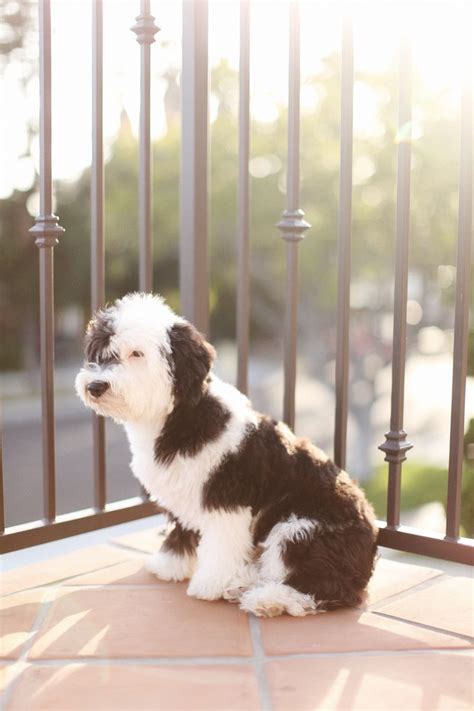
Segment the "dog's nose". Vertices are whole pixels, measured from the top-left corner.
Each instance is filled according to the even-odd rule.
[[[87,385],[86,389],[93,397],[97,398],[101,396],[109,387],[109,383],[102,381],[93,381]]]

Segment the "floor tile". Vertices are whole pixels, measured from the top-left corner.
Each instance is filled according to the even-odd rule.
[[[266,665],[266,669],[274,711],[307,711],[311,709],[349,711],[397,711],[403,710],[450,711],[472,709],[474,700],[472,680],[473,656],[462,653],[437,653],[403,654],[397,655],[320,658],[309,660],[274,661]]]
[[[15,681],[24,670],[30,666],[27,662],[15,662],[10,664],[0,664],[0,692],[5,691],[8,685]],[[0,702],[0,709],[1,707],[1,700]]]
[[[32,635],[32,627],[38,615],[42,601],[45,596],[45,590],[32,590],[11,595],[0,598],[0,658],[7,659],[17,658],[21,651],[23,645]]]
[[[167,530],[169,530],[168,524],[164,523],[163,524],[147,529],[111,539],[111,542],[116,543],[136,549],[137,551],[149,553],[155,553],[160,547],[166,535]]]
[[[95,711],[184,710],[189,711],[256,710],[260,708],[256,681],[252,668],[234,665],[224,666],[140,666],[126,665],[116,666],[75,664],[62,666],[29,668],[15,687],[6,711],[36,711],[48,709],[48,711],[83,711],[90,708]]]
[[[204,656],[213,655],[251,655],[251,645],[247,616],[235,606],[223,601],[215,602],[198,601],[187,596],[185,584],[161,583],[157,581],[154,587],[113,589],[62,588],[34,644],[31,654],[31,658],[112,657]]]
[[[405,619],[428,625],[460,634],[474,636],[474,577],[449,577],[436,582],[425,589],[410,594],[397,601],[380,607],[381,612]]]
[[[137,556],[128,561],[85,574],[65,582],[64,586],[101,585],[156,585],[158,581],[156,577],[145,569],[146,556],[139,556],[137,552]]]
[[[357,610],[342,610],[301,618],[294,618],[286,616],[262,620],[262,634],[265,651],[269,654],[280,654],[314,652],[332,652],[382,650],[402,650],[436,648],[469,648],[469,642],[452,636],[381,616],[374,613]]]
[[[408,564],[384,558],[380,558],[377,562],[374,574],[369,584],[367,604],[371,605],[377,603],[384,599],[398,594],[424,582],[441,574],[441,571],[434,567],[432,568]]]
[[[27,566],[15,569],[3,574],[0,586],[1,594],[3,595],[51,583],[83,573],[98,569],[111,564],[125,560],[129,557],[126,552],[108,545],[98,545],[71,552],[66,555],[56,557]]]

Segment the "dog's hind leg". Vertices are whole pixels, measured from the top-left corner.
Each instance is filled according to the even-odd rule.
[[[310,534],[314,528],[314,523],[306,519],[291,518],[275,525],[261,546],[262,550],[261,556],[254,566],[258,573],[254,584],[241,594],[239,601],[243,611],[251,612],[257,616],[268,617],[277,616],[285,613],[295,616],[303,616],[309,614],[314,614],[317,610],[317,605],[312,595],[304,593],[285,583],[289,570],[283,558],[283,549],[289,540],[300,540]]]
[[[174,526],[163,543],[159,551],[148,559],[146,566],[148,570],[162,580],[173,581],[181,581],[190,578],[194,571],[196,563],[196,550],[199,540],[199,534],[195,531],[183,528],[179,522],[175,519]]]
[[[312,614],[342,607],[355,607],[361,603],[363,591],[371,574],[374,552],[373,532],[366,527],[349,524],[340,526],[325,526],[315,519],[302,518],[293,514],[288,519],[275,524],[262,544],[263,552],[259,561],[259,578],[257,584],[242,595],[240,600],[242,608],[260,616],[274,616],[285,612],[291,615]]]

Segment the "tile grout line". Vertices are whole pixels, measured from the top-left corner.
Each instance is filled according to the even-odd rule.
[[[80,577],[97,573],[103,570],[108,570],[127,561],[125,559],[122,561],[117,561],[108,565],[98,567],[87,571],[74,574],[63,578],[59,578],[47,583],[42,583],[26,588],[24,588],[0,595],[0,599],[6,598],[15,595],[39,589],[47,590],[55,587],[61,585],[70,580],[74,580]],[[90,587],[85,585],[77,587]]]
[[[158,551],[163,543],[165,539],[166,535],[166,529],[169,524],[163,523],[159,529],[155,530],[157,547],[156,551],[150,552],[149,550],[145,550],[139,547],[123,543],[115,539],[108,539],[106,544],[119,549],[128,551],[132,551],[136,553],[140,553],[148,555],[152,555]]]
[[[253,664],[255,671],[262,711],[272,711],[272,704],[266,674],[265,663],[267,660],[262,642],[261,627],[260,621],[254,614],[248,613],[248,621],[250,630],[253,653]]]
[[[444,628],[435,627],[435,626],[424,623],[411,620],[387,613],[382,611],[370,611],[374,614],[388,619],[392,619],[412,626],[447,635],[469,642],[472,644],[474,643],[474,637],[457,632],[451,631]]]
[[[375,611],[388,604],[391,604],[403,599],[413,593],[418,592],[431,587],[439,582],[443,578],[447,577],[446,573],[441,571],[438,575],[433,576],[418,583],[413,586],[392,595],[390,595],[370,605],[367,609],[371,611]]]
[[[148,583],[111,584],[107,583],[103,584],[99,583],[92,584],[74,584],[74,581],[69,584],[65,584],[61,581],[61,588],[75,588],[77,591],[82,590],[112,590],[116,591],[121,590],[131,590],[135,589],[139,590],[144,589],[157,590],[161,590],[169,586],[169,587],[180,584],[179,582],[165,581],[157,578]]]
[[[166,585],[171,585],[180,584],[167,581],[163,581],[158,579],[153,580],[149,583],[136,583],[120,584],[98,583],[77,584],[76,578],[96,573],[113,567],[117,564],[113,564],[106,568],[98,569],[67,578],[56,580],[54,582],[42,584],[28,588],[23,589],[0,596],[0,600],[17,595],[36,590],[49,590],[55,587],[61,588],[75,588],[77,591],[82,590],[91,590],[104,589],[119,590],[123,589],[127,590],[132,589],[160,589]]]
[[[107,545],[109,545],[113,548],[119,549],[119,550],[128,552],[128,553],[132,552],[136,554],[146,555],[148,556],[153,554],[150,551],[129,545],[113,541],[108,541]]]
[[[45,588],[38,612],[30,630],[30,635],[21,648],[20,654],[14,662],[27,665],[31,663],[28,657],[35,640],[45,620],[56,597],[57,586],[52,585],[47,588]],[[11,696],[16,685],[22,677],[21,671],[17,677],[11,680],[6,686],[3,692],[0,696],[0,708],[6,709]]]
[[[242,665],[251,667],[255,665],[256,657],[142,657],[96,657],[85,657],[42,659],[27,660],[30,666],[52,667],[67,665],[112,666],[140,666],[163,667],[176,665],[191,666],[203,666],[207,665],[228,666]],[[297,661],[305,659],[323,659],[357,657],[378,657],[421,656],[425,655],[434,656],[441,655],[472,656],[474,652],[473,648],[421,648],[419,649],[380,650],[372,650],[345,652],[294,653],[266,656],[261,661],[265,663],[284,661]],[[12,667],[18,660],[4,660]]]

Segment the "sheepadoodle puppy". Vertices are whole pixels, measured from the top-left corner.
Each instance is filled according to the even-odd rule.
[[[376,549],[376,531],[372,509],[359,488],[324,453],[307,440],[295,436],[285,425],[255,411],[247,397],[212,373],[215,350],[191,324],[174,313],[160,297],[147,294],[130,294],[94,315],[87,330],[85,348],[86,363],[76,377],[76,390],[85,405],[101,415],[111,417],[125,427],[132,454],[131,470],[159,505],[167,511],[173,526],[160,550],[149,559],[148,568],[162,580],[177,581],[189,579],[187,594],[205,600],[225,599],[239,603],[242,609],[259,616],[292,615],[299,616],[344,606],[357,606],[372,573]]]

